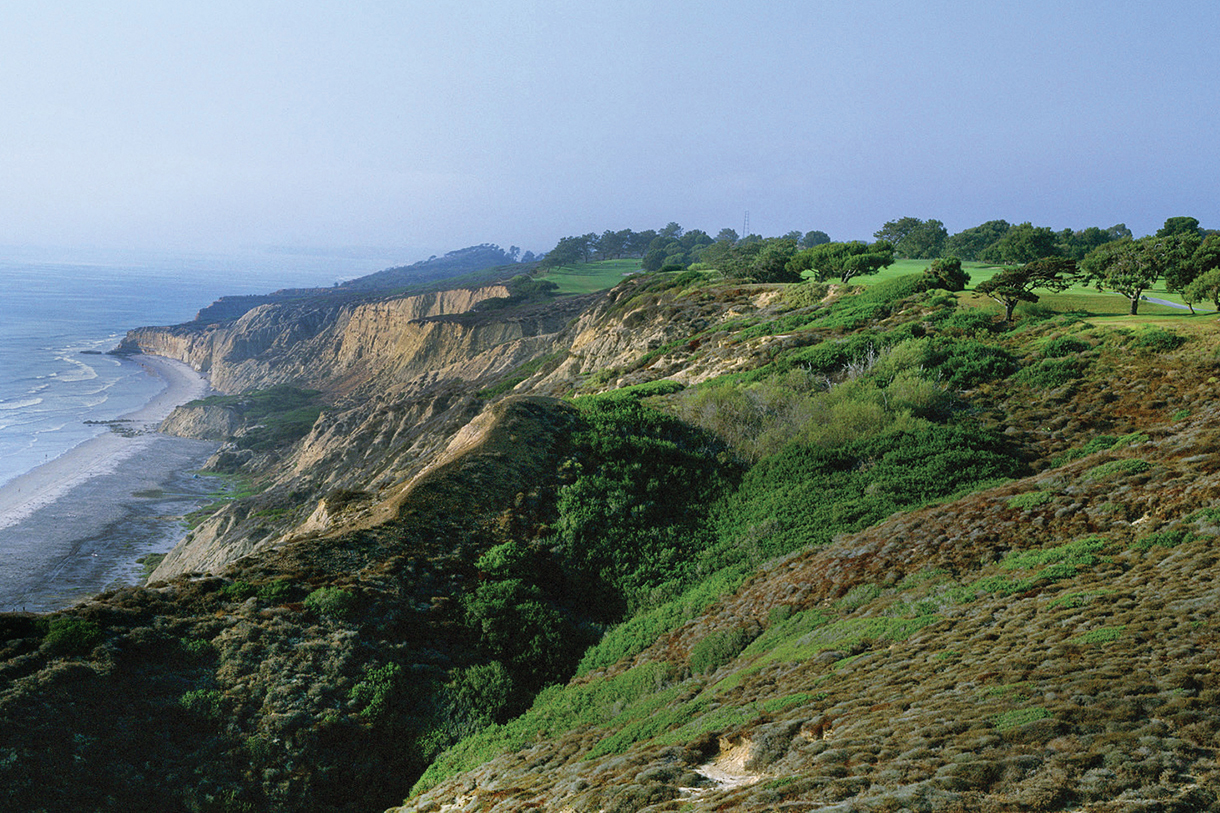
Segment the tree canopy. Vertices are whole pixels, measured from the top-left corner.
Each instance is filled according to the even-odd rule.
[[[1029,263],[1044,257],[1056,256],[1060,253],[1057,243],[1057,234],[1048,227],[1034,227],[1029,221],[1011,228],[997,241],[979,252],[979,259],[988,262],[1011,264],[1022,263]]]
[[[894,249],[892,244],[885,240],[879,240],[871,244],[858,241],[825,243],[799,252],[790,260],[789,269],[799,274],[812,270],[817,281],[822,282],[836,276],[844,283],[857,276],[871,275],[894,263]]]
[[[1090,252],[1079,264],[1084,277],[1100,291],[1107,290],[1122,294],[1130,300],[1130,315],[1136,315],[1140,299],[1145,291],[1163,278],[1176,260],[1178,238],[1150,236],[1136,240],[1127,238],[1102,245]]]
[[[1036,303],[1040,298],[1032,291],[1039,288],[1054,291],[1064,291],[1074,283],[1078,265],[1074,259],[1060,257],[1046,257],[1026,263],[1022,266],[1006,268],[991,278],[976,286],[976,291],[990,297],[1005,307],[1005,321],[1011,323],[1016,305],[1023,301]]]
[[[895,256],[899,257],[919,259],[931,259],[941,256],[948,235],[943,223],[938,220],[930,219],[925,221],[912,217],[905,217],[895,221],[889,221],[873,235],[876,239],[889,241],[894,247]]]

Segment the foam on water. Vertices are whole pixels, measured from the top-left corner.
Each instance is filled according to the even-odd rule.
[[[109,429],[94,422],[111,420],[139,408],[161,390],[162,383],[136,366],[102,354],[114,348],[127,330],[140,326],[175,324],[191,320],[197,311],[221,296],[263,293],[287,287],[323,286],[396,264],[337,258],[272,255],[233,257],[127,255],[117,258],[62,259],[45,257],[0,261],[0,485]]]

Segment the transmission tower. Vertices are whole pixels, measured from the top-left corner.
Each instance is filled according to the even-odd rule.
[[[749,211],[745,210],[744,218],[742,238],[748,237],[750,233],[750,218]]]

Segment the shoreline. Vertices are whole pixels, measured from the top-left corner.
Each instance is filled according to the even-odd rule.
[[[164,381],[166,386],[140,408],[103,423],[111,430],[84,441],[63,454],[5,482],[0,488],[0,531],[24,519],[37,510],[56,501],[73,487],[91,478],[114,470],[116,465],[149,447],[147,438],[176,407],[205,396],[211,391],[208,381],[185,364],[165,357],[136,355],[120,358],[137,364],[150,374]]]
[[[166,436],[156,431],[160,424],[179,405],[206,396],[210,390],[207,380],[183,363],[163,357],[138,355],[125,358],[165,382],[165,387],[140,408],[107,422],[111,429],[0,486],[0,612],[17,610],[52,611],[89,597],[119,582],[135,583],[141,573],[135,559],[145,554],[167,552],[183,535],[180,517],[205,500],[210,485],[185,473],[200,466],[217,447],[217,443]]]

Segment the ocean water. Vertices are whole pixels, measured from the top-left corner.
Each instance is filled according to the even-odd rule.
[[[109,429],[88,421],[108,421],[142,406],[164,386],[134,364],[108,355],[128,330],[139,326],[176,324],[192,319],[198,310],[223,295],[262,293],[288,287],[326,286],[396,264],[383,259],[259,253],[245,255],[99,254],[64,253],[0,250],[0,485]]]

